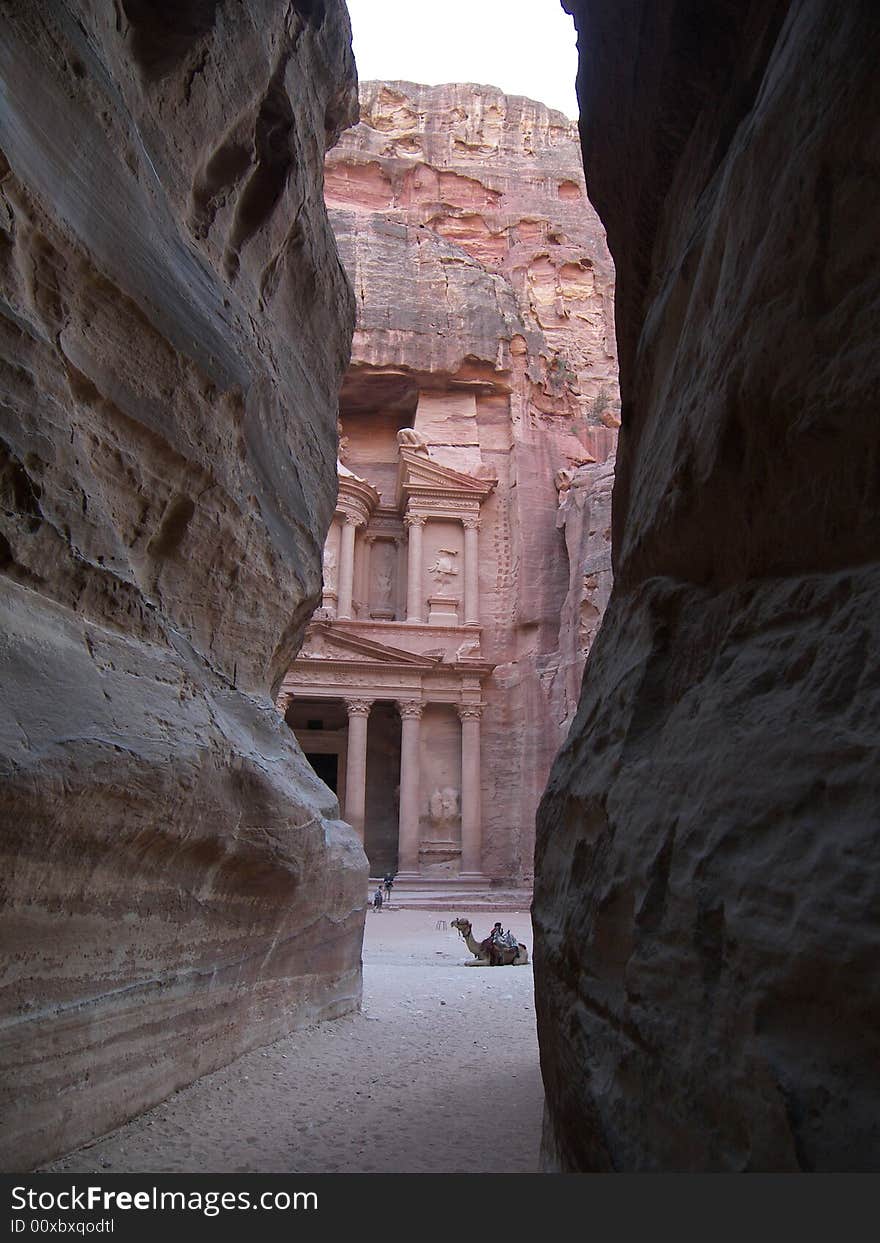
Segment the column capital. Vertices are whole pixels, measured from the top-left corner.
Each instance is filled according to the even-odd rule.
[[[289,692],[281,692],[274,703],[278,711],[283,715],[285,715],[293,699],[293,694]]]
[[[424,707],[424,703],[420,701],[406,700],[397,702],[399,712],[402,719],[413,718],[420,719],[423,713]]]
[[[467,720],[480,720],[482,715],[483,708],[482,705],[468,705],[462,704],[457,706],[457,710],[459,718],[463,722]]]
[[[407,513],[404,517],[404,522],[407,527],[418,526],[424,526],[427,520],[427,516],[413,513]]]
[[[357,698],[359,699],[346,699],[346,708],[349,718],[359,716],[368,717],[374,701],[371,699]]]
[[[461,518],[462,525],[465,530],[474,530],[479,531],[481,526],[480,516],[468,515]]]
[[[344,524],[348,527],[358,528],[364,525],[364,519],[358,515],[350,513],[344,513]]]

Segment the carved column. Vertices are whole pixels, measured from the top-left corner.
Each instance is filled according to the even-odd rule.
[[[288,692],[281,692],[278,696],[275,706],[284,719],[293,699],[292,693]]]
[[[396,619],[401,621],[405,616],[405,602],[402,598],[404,588],[402,571],[402,550],[406,544],[405,538],[398,534],[393,537],[394,553],[394,590],[393,599]]]
[[[422,530],[426,520],[424,516],[412,514],[406,514],[405,523],[408,529],[408,559],[407,622],[423,622],[422,559]]]
[[[400,701],[398,705],[402,722],[401,744],[398,861],[398,879],[414,879],[419,877],[420,815],[420,757],[419,738],[423,704],[415,701]]]
[[[461,875],[481,875],[481,854],[482,844],[480,742],[480,723],[482,708],[476,705],[461,705],[458,709],[461,725],[462,771],[461,817],[462,844]]]
[[[348,748],[347,752],[345,818],[353,827],[363,842],[364,835],[368,719],[373,700],[361,699],[345,700],[348,716]]]
[[[356,529],[359,524],[358,519],[352,515],[347,515],[341,531],[341,540],[339,565],[337,617],[341,619],[350,619],[352,615],[353,580],[354,574],[354,553]]]
[[[465,546],[464,605],[464,625],[479,625],[479,559],[478,538],[480,523],[479,517],[465,517],[463,521]]]

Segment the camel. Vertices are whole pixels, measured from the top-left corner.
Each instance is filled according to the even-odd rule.
[[[516,950],[509,947],[492,945],[491,936],[478,943],[473,935],[471,921],[462,917],[451,920],[451,925],[456,928],[475,958],[464,965],[471,966],[500,965],[525,965],[529,963],[528,949],[523,943],[519,943]]]

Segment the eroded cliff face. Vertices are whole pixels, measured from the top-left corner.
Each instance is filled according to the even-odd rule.
[[[561,706],[563,723],[568,724],[573,717],[578,703],[585,660],[599,631],[610,597],[613,583],[611,552],[612,491],[615,477],[615,459],[613,455],[601,463],[585,463],[559,480],[559,502],[556,525],[563,534],[569,578],[567,591],[560,611],[558,652],[554,681],[555,701]]]
[[[97,1134],[241,1051],[305,1021],[350,1009],[358,1000],[365,858],[276,714],[271,700],[320,591],[322,542],[334,505],[336,392],[347,357],[354,309],[321,201],[324,150],[357,113],[345,6],[256,0],[179,5],[171,16],[130,0],[112,6],[82,1],[66,6],[2,4],[0,115],[0,405],[0,644],[4,966],[2,974],[3,1168],[23,1168]]]
[[[588,181],[616,262],[623,423],[614,500],[614,590],[603,627],[589,658],[580,708],[540,809],[536,863],[536,981],[542,1064],[547,1091],[544,1155],[548,1169],[867,1170],[879,1166],[877,932],[880,685],[872,655],[878,643],[878,428],[876,420],[878,279],[871,212],[877,171],[878,14],[868,3],[625,4],[569,0],[580,30],[583,133]]]
[[[613,271],[602,228],[587,199],[574,124],[540,103],[469,83],[429,87],[411,83],[366,82],[361,85],[361,124],[346,135],[327,160],[326,195],[342,256],[352,277],[360,309],[351,356],[354,368],[403,366],[415,375],[434,374],[436,386],[478,364],[513,379],[517,371],[528,371],[528,383],[517,386],[515,415],[583,421],[583,426],[615,428],[618,422],[617,359],[613,328]],[[596,438],[605,456],[610,438]]]
[[[483,770],[491,784],[483,795],[483,869],[492,877],[531,881],[535,812],[555,752],[574,711],[586,648],[580,614],[583,593],[595,593],[577,559],[584,550],[580,527],[593,462],[598,472],[616,444],[619,409],[613,301],[614,272],[600,223],[587,198],[575,124],[540,103],[469,83],[431,87],[405,82],[364,82],[360,89],[360,124],[348,131],[327,158],[326,195],[342,258],[355,290],[358,311],[351,365],[341,396],[342,427],[353,454],[342,461],[370,479],[369,428],[395,420],[413,425],[435,460],[454,469],[498,480],[482,512],[479,549],[482,638],[479,656],[494,664],[482,725]],[[568,527],[559,514],[558,471],[567,472],[566,483],[583,466]]]

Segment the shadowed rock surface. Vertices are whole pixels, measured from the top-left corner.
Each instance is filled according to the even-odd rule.
[[[880,305],[872,212],[878,171],[878,13],[869,3],[614,3],[568,0],[579,26],[584,150],[590,196],[604,221],[618,274],[617,315],[623,418],[614,500],[614,588],[606,619],[588,662],[581,703],[539,813],[535,900],[537,1008],[547,1103],[544,1137],[545,1168],[559,1170],[866,1170],[880,1167],[878,1092],[878,841],[880,688],[873,654],[878,644],[878,309]]]
[[[354,307],[326,220],[321,190],[324,150],[357,115],[354,74],[344,5],[252,0],[158,6],[127,0],[111,6],[82,0],[70,5],[2,3],[0,146],[0,664],[3,692],[0,726],[4,965],[0,985],[4,1085],[2,1167],[24,1169],[116,1124],[202,1073],[304,1022],[352,1009],[359,997],[365,861],[359,845],[278,718],[271,701],[321,589],[321,546],[334,506],[336,393],[348,354]]]

